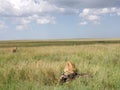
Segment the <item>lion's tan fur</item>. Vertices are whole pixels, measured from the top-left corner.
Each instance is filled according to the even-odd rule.
[[[64,69],[64,73],[67,74],[75,73],[76,71],[76,69],[75,64],[69,61],[68,63],[67,61],[65,68]]]
[[[68,61],[65,66],[64,71],[64,72],[60,77],[58,81],[61,83],[62,82],[66,82],[73,79],[76,75],[76,69],[75,64],[69,61]]]
[[[17,47],[13,47],[12,50],[13,54],[14,53],[17,51]]]

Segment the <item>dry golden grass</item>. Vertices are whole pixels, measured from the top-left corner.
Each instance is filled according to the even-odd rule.
[[[0,89],[3,90],[22,90],[29,90],[30,86],[32,89],[30,90],[71,90],[69,89],[76,90],[80,90],[78,89],[85,90],[119,90],[120,88],[120,68],[120,44],[95,44],[93,45],[89,45],[59,46],[52,46],[32,47],[18,47],[16,53],[12,53],[10,48],[0,48]],[[64,68],[67,61],[71,61],[75,64],[77,68],[79,73],[87,73],[92,74],[93,78],[75,80],[70,83],[60,86],[62,85],[57,85],[57,80],[63,71]]]

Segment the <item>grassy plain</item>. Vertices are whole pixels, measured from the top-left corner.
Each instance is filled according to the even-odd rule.
[[[120,90],[120,42],[119,40],[115,41],[113,39],[113,43],[112,41],[97,41],[87,42],[87,41],[82,43],[81,41],[66,41],[52,42],[48,41],[36,42],[23,42],[25,41],[18,42],[14,41],[10,42],[8,41],[0,42],[0,90]],[[79,73],[88,73],[92,75],[94,77],[90,78],[82,78],[76,79],[68,83],[66,83],[62,85],[57,84],[57,80],[62,72],[65,65],[66,61],[70,61],[74,62],[77,68]],[[12,53],[12,47],[14,46],[18,46],[17,52],[16,53]]]

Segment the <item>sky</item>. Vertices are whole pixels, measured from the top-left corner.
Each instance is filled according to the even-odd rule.
[[[36,39],[34,40],[51,39],[65,39],[86,38],[120,38],[120,0],[0,0],[0,40],[31,40]]]

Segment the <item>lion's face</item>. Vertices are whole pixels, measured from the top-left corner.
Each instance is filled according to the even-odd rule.
[[[62,74],[59,80],[59,82],[64,83],[62,82],[66,82],[68,77],[66,75]]]

